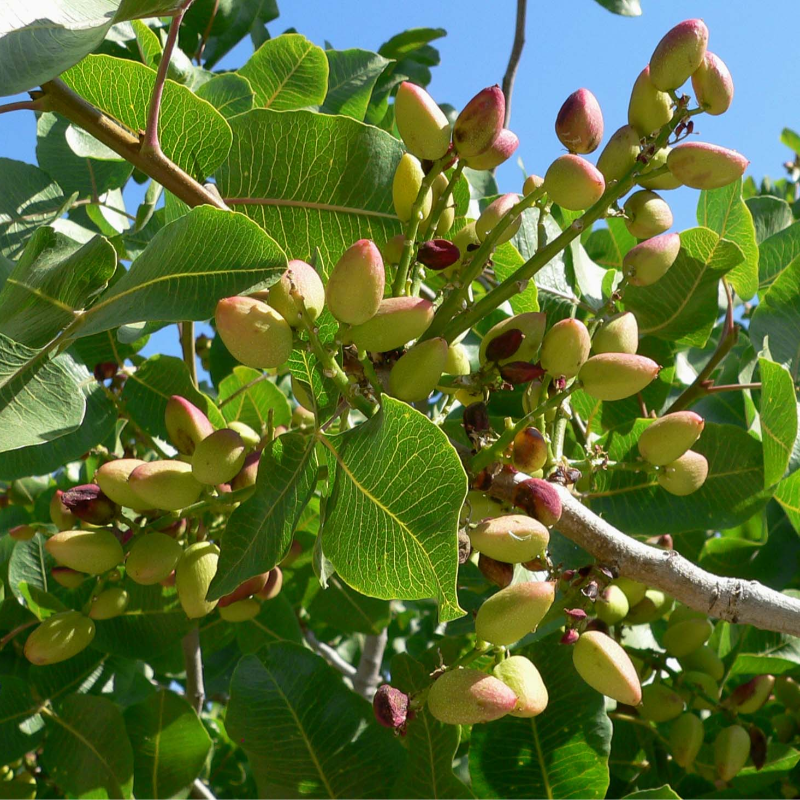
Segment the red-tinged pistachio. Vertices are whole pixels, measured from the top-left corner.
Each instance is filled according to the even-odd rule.
[[[578,608],[568,608],[564,610],[564,614],[567,620],[568,624],[575,625],[587,619],[588,615],[585,610]],[[562,580],[565,578],[562,574]]]
[[[180,602],[185,613],[191,619],[201,618],[211,612],[218,602],[206,600],[207,591],[216,573],[219,554],[219,548],[211,542],[198,542],[189,546],[183,553],[176,567],[176,586]]]
[[[507,329],[499,335],[490,340],[485,350],[486,361],[493,362],[510,359],[519,349],[525,337],[524,333],[518,328],[513,327]]]
[[[443,673],[431,686],[427,698],[427,708],[433,717],[443,723],[455,725],[469,725],[492,721],[501,718],[515,709],[518,699],[514,691],[500,680],[479,670],[470,668],[457,668]]]
[[[225,622],[239,623],[251,620],[258,615],[261,609],[260,603],[252,597],[250,597],[232,603],[224,607],[220,606],[219,611],[221,617]]]
[[[579,641],[580,635],[578,631],[574,628],[570,628],[565,631],[560,640],[559,643],[563,645],[574,645]]]
[[[401,233],[394,236],[385,242],[381,250],[382,255],[385,263],[397,265],[401,261],[405,240],[405,235]]]
[[[597,399],[605,401],[613,401],[627,398],[643,390],[656,378],[660,370],[660,366],[652,360],[643,356],[620,353],[605,353],[591,357],[582,367],[578,376],[586,392]]]
[[[532,381],[541,379],[545,373],[544,369],[538,364],[534,364],[523,361],[512,361],[500,366],[499,371],[503,380],[514,385],[521,385]]]
[[[361,239],[346,250],[331,272],[326,289],[326,300],[330,311],[337,320],[346,324],[359,325],[366,322],[375,315],[382,300],[385,286],[385,274],[383,262],[379,250],[371,240]]]
[[[471,366],[468,352],[464,345],[460,343],[454,343],[449,345],[446,359],[444,372],[449,375],[458,376],[469,375],[471,371]]]
[[[535,191],[539,190],[544,184],[544,178],[538,175],[534,174],[527,176],[523,184],[523,195],[526,197]]]
[[[540,714],[546,709],[549,699],[546,687],[537,668],[528,658],[520,655],[512,655],[496,665],[493,670],[493,675],[511,688],[517,696],[517,705],[509,714],[514,717],[529,718],[534,717]]]
[[[129,578],[138,584],[147,586],[156,584],[168,577],[175,568],[183,552],[182,548],[174,538],[162,532],[147,533],[135,541],[131,549],[126,562],[126,572]]]
[[[101,488],[96,484],[86,484],[67,489],[60,498],[62,502],[74,516],[83,521],[95,525],[103,525],[112,521],[118,512],[118,506],[102,492]]]
[[[538,429],[530,426],[523,429],[516,434],[513,441],[512,463],[517,468],[526,473],[532,473],[544,467],[548,456],[546,439]]]
[[[445,269],[453,265],[460,257],[460,252],[457,246],[453,242],[443,239],[436,239],[420,243],[417,254],[417,260],[429,269],[437,271]]]
[[[231,482],[231,489],[235,491],[249,487],[255,486],[261,454],[261,451],[255,451],[246,456],[243,466]]]
[[[301,544],[297,539],[293,539],[286,554],[279,564],[280,568],[286,568],[292,565],[303,553],[303,548]]]
[[[269,305],[279,312],[291,327],[297,327],[301,320],[301,308],[298,302],[298,296],[312,320],[317,319],[322,312],[325,302],[325,288],[317,271],[309,264],[301,260],[289,260],[287,269],[278,281],[269,289],[268,298]]]
[[[595,613],[599,619],[609,625],[616,624],[625,618],[629,611],[629,603],[627,597],[620,587],[612,584],[604,589],[598,596],[595,602]]]
[[[161,533],[163,533],[175,539],[179,539],[186,533],[188,526],[188,520],[185,518],[181,518],[164,527],[159,529]]]
[[[669,94],[658,89],[652,82],[649,65],[639,75],[633,87],[628,110],[628,122],[642,137],[649,136],[671,120],[673,112],[672,100]]]
[[[79,587],[87,577],[87,574],[64,566],[54,566],[51,570],[51,575],[58,584],[69,589],[75,589]]]
[[[626,651],[610,637],[598,631],[588,631],[581,635],[573,651],[573,663],[580,677],[590,686],[602,694],[627,705],[637,706],[642,698],[642,690],[637,672]]]
[[[638,449],[641,456],[650,463],[659,466],[665,465],[680,458],[699,439],[704,427],[704,419],[693,411],[680,411],[666,415],[652,423],[640,436],[638,442]]]
[[[561,501],[557,491],[551,483],[538,478],[530,478],[520,483],[515,486],[512,500],[513,504],[548,527],[555,525],[561,517],[562,509]]]
[[[456,120],[453,131],[453,143],[460,156],[468,158],[481,154],[491,146],[502,130],[505,113],[505,98],[500,86],[496,85],[482,90],[474,97],[469,102],[460,113]]]
[[[401,83],[396,95],[394,108],[396,124],[401,137],[409,151],[421,159],[437,160],[446,154],[450,143],[450,125],[446,116],[433,99],[424,89],[412,83],[406,81]]]
[[[686,496],[698,490],[705,482],[709,469],[707,460],[703,455],[691,450],[689,450],[679,458],[662,467],[657,476],[659,485],[671,494],[678,496]]]
[[[41,623],[29,636],[24,647],[25,656],[32,663],[40,666],[58,663],[73,657],[86,648],[94,638],[95,626],[92,620],[74,609],[54,614]]]
[[[244,464],[246,453],[246,446],[240,435],[234,430],[226,428],[215,432],[198,444],[192,457],[192,472],[194,476],[200,483],[211,485],[226,483],[235,477]]]
[[[480,552],[478,560],[478,568],[487,580],[501,589],[508,587],[513,581],[514,568],[513,564],[500,561],[490,557]]]
[[[468,530],[473,549],[497,561],[511,564],[520,563],[544,555],[549,542],[549,531],[542,523],[526,515],[512,514],[489,519]]]
[[[489,346],[493,344],[496,338],[510,330],[519,329],[524,336],[520,346],[509,355],[499,359],[501,364],[517,361],[531,361],[537,354],[544,335],[546,324],[546,315],[541,312],[526,312],[505,319],[493,326],[484,337],[479,350],[479,360],[482,365],[491,360],[487,354]]]
[[[34,538],[36,534],[36,528],[31,525],[26,524],[22,524],[13,527],[8,530],[8,535],[16,541],[28,541]]]
[[[95,473],[95,479],[102,490],[111,500],[120,505],[138,512],[142,512],[150,508],[131,488],[128,483],[128,479],[132,471],[146,462],[138,459],[117,459],[102,465]]]
[[[546,334],[542,343],[540,355],[541,366],[552,376],[570,378],[576,376],[588,358],[591,347],[591,338],[585,325],[578,319],[564,319],[553,325]]]
[[[674,90],[683,85],[702,63],[706,50],[709,32],[704,22],[699,19],[689,19],[678,24],[665,34],[656,47],[650,60],[650,69],[651,79],[655,87],[662,91]]]
[[[395,213],[401,222],[406,223],[411,219],[412,213],[425,176],[422,166],[417,158],[409,153],[405,153],[399,161],[394,174],[392,190]],[[433,199],[431,190],[427,189],[421,208],[417,212],[419,221],[425,218],[431,213]]]
[[[560,142],[573,154],[586,154],[594,152],[602,139],[604,127],[602,111],[596,98],[588,89],[582,88],[569,95],[559,111],[555,125],[556,134]]]
[[[280,567],[275,567],[269,572],[266,584],[263,589],[255,595],[262,600],[271,600],[278,596],[281,590],[283,581],[283,573]],[[285,560],[281,563],[285,565]]]
[[[62,499],[64,492],[57,489],[50,501],[49,510],[50,518],[53,524],[60,530],[69,530],[75,528],[77,524],[77,519],[64,504]]]
[[[261,574],[251,577],[238,586],[234,591],[220,598],[218,604],[220,608],[224,607],[257,594],[263,590],[267,584],[271,572],[266,572]]]
[[[172,443],[181,454],[190,455],[194,452],[195,446],[214,431],[214,427],[204,412],[186,399],[178,395],[173,395],[168,399],[165,414],[165,423],[168,435]],[[128,462],[132,459],[124,459]]]
[[[647,177],[652,173],[665,167],[672,148],[667,145],[656,152],[649,160],[647,166],[637,180],[637,184],[643,188],[655,191],[667,190],[671,190],[679,188],[683,185],[677,177],[669,171],[655,177]]]
[[[625,223],[628,230],[632,235],[640,239],[648,239],[664,232],[673,224],[673,216],[669,205],[657,194],[649,190],[640,190],[631,195],[624,205]]]
[[[180,461],[161,460],[146,463],[134,469],[130,474],[128,481],[130,487],[148,507],[166,511],[176,511],[192,504],[198,500],[203,490],[203,485],[194,477],[191,465]]]
[[[503,218],[519,201],[518,195],[512,193],[503,195],[494,200],[484,209],[476,223],[476,232],[480,241],[483,242]],[[508,241],[518,232],[522,219],[520,215],[511,221],[495,241],[495,245],[499,245]]]
[[[592,348],[595,353],[618,353],[635,354],[638,348],[639,337],[638,330],[638,325],[635,315],[631,312],[625,312],[610,320],[597,330],[592,341]]]
[[[433,338],[414,345],[395,363],[390,372],[389,385],[391,394],[399,399],[410,403],[425,400],[435,388],[443,373],[447,357],[448,344],[444,338]]]
[[[664,647],[669,654],[677,658],[683,657],[698,649],[706,643],[713,632],[713,624],[707,619],[689,619],[669,626],[663,637]]]
[[[93,371],[94,377],[100,382],[114,378],[119,370],[119,365],[114,361],[107,362],[99,362],[94,366]]]
[[[562,208],[574,211],[586,210],[601,198],[605,190],[605,181],[601,172],[592,164],[578,155],[567,154],[559,157],[552,162],[545,175],[544,187],[549,197]]]
[[[723,187],[739,179],[743,175],[750,161],[736,151],[710,144],[698,142],[685,142],[673,148],[668,157],[667,164],[673,175],[685,185],[695,189],[708,190]]]
[[[726,782],[732,780],[743,768],[750,754],[751,744],[750,737],[746,729],[739,725],[733,725],[722,729],[718,734],[714,743],[714,761],[717,773],[722,780]]]
[[[654,683],[642,688],[642,703],[639,714],[645,719],[658,723],[670,721],[681,715],[685,709],[685,702],[679,694],[664,684]]]
[[[775,683],[775,678],[771,675],[759,675],[735,688],[725,704],[739,713],[752,714],[759,710],[767,701]]]
[[[176,578],[176,574],[174,569],[168,576],[159,582],[159,584],[165,587],[171,587],[175,586]]]
[[[673,758],[678,765],[684,769],[689,768],[694,762],[704,741],[704,726],[702,720],[695,714],[688,712],[676,718],[670,729],[669,741]]]
[[[717,55],[707,50],[702,62],[692,75],[692,85],[698,105],[707,113],[711,115],[719,115],[727,111],[731,104],[734,94],[734,87],[731,75],[725,63]]]
[[[60,565],[89,574],[97,575],[112,569],[122,562],[124,556],[122,548],[116,536],[108,530],[97,529],[89,531],[80,530],[59,532],[48,539],[44,547]]]
[[[219,300],[215,312],[216,329],[233,357],[241,363],[254,369],[265,369],[279,367],[289,359],[293,345],[293,330],[281,314],[262,301],[251,297],[230,297]]]
[[[624,256],[623,267],[630,284],[636,286],[648,286],[658,281],[668,271],[675,261],[681,248],[681,242],[679,234],[671,233],[648,239],[635,246]]]
[[[555,595],[555,583],[547,581],[517,583],[500,590],[485,601],[478,611],[475,621],[475,627],[478,638],[498,646],[513,644],[535,630],[552,605]]]
[[[112,587],[103,591],[92,599],[88,615],[92,620],[102,620],[111,619],[123,614],[127,608],[130,600],[129,593],[124,589],[120,587]]]
[[[618,181],[627,174],[636,162],[640,152],[640,133],[631,125],[624,125],[611,136],[599,157],[597,163],[597,168],[603,176],[607,184],[614,180]]]
[[[384,727],[396,730],[402,728],[406,723],[409,712],[409,697],[402,691],[387,684],[379,686],[373,698],[373,710],[376,721]]]
[[[482,153],[465,160],[468,167],[477,170],[491,170],[508,160],[518,147],[519,139],[511,130],[503,128],[488,148]]]
[[[411,297],[398,297],[382,300],[377,311],[369,320],[352,328],[349,332],[349,338],[360,350],[383,352],[399,348],[422,335],[433,319],[434,308],[431,302],[423,298]]]

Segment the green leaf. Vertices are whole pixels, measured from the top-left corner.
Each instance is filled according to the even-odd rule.
[[[123,717],[116,705],[106,698],[75,694],[64,699],[57,713],[48,713],[45,719],[48,736],[47,745],[41,756],[42,765],[52,780],[65,792],[78,797],[107,798],[132,798],[133,770],[133,755],[130,742],[125,731]]]
[[[286,259],[275,241],[243,215],[201,205],[158,231],[142,254],[134,261],[128,272],[111,286],[86,313],[78,335],[83,336],[133,322],[154,321],[204,320],[212,317],[218,300],[256,286],[265,288],[278,279],[286,267]]]
[[[604,698],[581,680],[575,673],[570,648],[558,644],[559,635],[547,638],[522,652],[537,665],[551,700],[545,711],[537,717],[527,719],[508,716],[490,724],[472,727],[469,760],[474,792],[480,797],[497,797],[501,798],[556,797],[604,798],[609,782],[608,762],[612,727],[606,714]]]
[[[246,751],[262,797],[386,797],[402,763],[402,750],[390,732],[377,726],[369,703],[343,685],[340,675],[318,656],[301,646],[287,643],[277,643],[264,648],[256,655],[245,656],[239,663],[232,677],[226,723],[228,734]]]
[[[231,131],[224,117],[209,103],[197,96],[188,88],[167,80],[164,87],[159,124],[159,140],[164,154],[184,170],[198,179],[211,175],[228,154],[231,144]],[[155,70],[133,61],[104,55],[90,55],[60,77],[72,89],[88,101],[125,125],[129,130],[138,131],[146,128],[149,103],[156,76]]]
[[[267,41],[255,51],[248,61],[237,72],[248,79],[255,93],[255,103],[257,107],[270,108],[276,111],[292,110],[320,104],[324,101],[328,85],[328,62],[325,52],[300,34],[284,34]]]
[[[382,56],[369,51],[357,49],[342,50],[327,50],[326,54],[330,72],[326,95],[320,111],[327,114],[341,114],[360,121],[364,120],[375,83],[381,74],[391,62]]]
[[[318,247],[325,266],[334,265],[346,248],[361,237],[383,243],[402,230],[394,212],[391,191],[392,176],[404,150],[400,142],[388,133],[345,117],[316,114],[305,111],[277,112],[265,109],[256,109],[230,120],[236,141],[230,156],[216,174],[217,186],[228,204],[244,212],[272,235],[290,257],[309,260]],[[321,163],[317,154],[325,150],[325,164]],[[237,204],[236,198],[247,198],[248,204]]]
[[[729,278],[738,295],[744,300],[751,300],[759,288],[759,249],[757,245],[755,228],[751,212],[742,198],[742,180],[740,179],[722,188],[701,191],[697,211],[697,223],[714,231],[722,238],[737,244],[743,255],[743,260],[730,271]]]
[[[787,470],[798,431],[797,400],[791,376],[785,368],[766,358],[759,358],[759,368],[762,384],[760,410],[760,420],[764,451],[764,474],[765,488],[769,488],[779,482]]]
[[[339,400],[339,392],[332,380],[324,374],[323,370],[316,358],[303,347],[294,349],[287,363],[288,368],[293,378],[302,385],[315,407],[310,409],[316,413],[318,424],[323,424],[331,418],[338,406]]]
[[[795,153],[800,155],[800,136],[796,132],[786,126],[781,133],[780,139],[781,143],[792,149]]]
[[[636,791],[625,795],[623,800],[681,800],[680,796],[667,783],[665,785],[655,788]]]
[[[646,287],[629,286],[625,293],[625,307],[636,314],[641,335],[652,335],[683,345],[704,346],[718,316],[718,281],[742,260],[743,256],[738,246],[721,238],[708,228],[694,228],[681,233],[681,250],[675,262],[666,275],[654,285]]]
[[[439,601],[439,621],[453,620],[464,613],[458,604],[456,592],[458,518],[466,493],[466,478],[461,462],[445,434],[424,415],[402,402],[384,396],[383,408],[366,423],[342,434],[320,438],[331,455],[332,484],[322,531],[323,551],[343,580],[362,594],[385,599],[420,599],[434,597]],[[351,522],[361,520],[356,528]]]
[[[611,217],[606,220],[606,227],[593,230],[584,244],[588,255],[596,263],[606,268],[612,268],[623,271],[623,258],[631,248],[636,245],[638,240],[630,234],[623,220],[619,218]]]
[[[759,289],[763,291],[769,288],[776,279],[800,257],[800,222],[797,222],[765,239],[759,247],[760,254],[759,263]]]
[[[753,217],[758,245],[769,237],[792,225],[794,218],[791,207],[785,200],[769,195],[750,197],[746,203]]]
[[[339,631],[350,633],[378,634],[388,626],[391,619],[391,614],[389,601],[376,599],[360,594],[335,578],[329,578],[326,589],[317,592],[308,607],[308,612],[313,620],[329,624]]]
[[[52,703],[56,703],[62,698],[73,693],[85,694],[91,691],[98,694],[110,677],[112,671],[108,664],[110,657],[102,654],[91,648],[87,648],[75,656],[65,661],[45,666],[31,665],[28,671],[29,682],[38,697],[47,699]]]
[[[73,320],[76,311],[83,309],[88,303],[108,282],[116,269],[116,254],[112,245],[104,237],[95,237],[82,246],[44,225],[37,230],[28,242],[14,270],[4,283],[0,296],[0,305],[3,309],[3,318],[0,324],[1,333],[28,347],[43,347]]]
[[[800,470],[797,470],[791,475],[780,482],[775,490],[775,498],[781,506],[797,532],[800,533]]]
[[[289,426],[291,418],[291,408],[286,397],[269,378],[265,373],[245,366],[235,366],[232,374],[226,377],[220,383],[217,401],[226,422],[237,420],[245,423],[258,432],[266,430],[270,410],[273,412],[273,425]]]
[[[255,94],[248,80],[244,77],[235,73],[226,73],[215,76],[199,88],[196,93],[200,97],[210,103],[227,119],[238,114],[250,111],[254,106]]]
[[[692,449],[703,454],[709,462],[709,476],[701,488],[688,496],[676,497],[660,487],[655,478],[644,473],[617,471],[595,474],[595,484],[587,495],[592,510],[628,534],[645,534],[678,533],[713,527],[719,529],[732,527],[748,519],[765,504],[769,494],[764,491],[764,472],[762,445],[744,430],[733,426],[706,423],[703,433]],[[597,442],[614,461],[636,461],[638,457],[637,440],[649,421],[640,420],[612,431]]]
[[[276,438],[265,450],[260,460],[255,494],[236,509],[229,518],[221,544],[221,551],[216,574],[207,594],[208,599],[215,599],[231,592],[245,580],[273,568],[287,553],[298,519],[316,487],[318,465],[313,437],[291,432]]]
[[[44,620],[51,616],[55,613],[67,610],[66,605],[53,595],[47,592],[42,590],[35,585],[29,585],[26,581],[22,581],[17,584],[17,588],[21,597],[23,598],[26,606],[39,620]]]
[[[14,259],[22,249],[29,235],[41,225],[50,224],[62,214],[69,203],[59,185],[45,172],[32,165],[6,158],[0,158],[0,179],[4,188],[0,196],[0,254]]]
[[[129,374],[122,393],[122,398],[127,411],[135,422],[149,432],[169,442],[164,418],[168,400],[172,395],[180,395],[203,411],[216,428],[225,428],[226,420],[207,396],[196,389],[192,382],[187,365],[177,357],[161,355],[154,355]]]
[[[640,0],[594,0],[601,6],[615,14],[627,16],[640,16],[642,12],[640,4]]]
[[[258,652],[265,645],[280,642],[292,642],[298,644],[303,644],[303,635],[294,609],[283,592],[275,598],[261,603],[261,609],[258,615],[252,619],[236,625],[236,637],[239,648],[243,654],[250,654]]]
[[[426,49],[430,42],[446,36],[448,32],[443,28],[412,28],[397,34],[381,45],[378,52],[385,57],[399,61],[408,56],[412,56],[422,59],[427,65],[432,66],[439,63],[438,54],[433,58],[424,59],[423,54],[432,52],[437,53],[435,49]]]
[[[193,708],[182,698],[172,692],[162,689],[142,702],[127,708],[124,713],[125,723],[134,754],[134,784],[137,797],[170,798],[193,782],[200,773],[212,745],[211,739]]]
[[[26,753],[36,749],[43,736],[43,722],[39,712],[39,704],[32,696],[30,686],[26,680],[8,675],[3,675],[0,681],[0,752],[7,763],[22,757]]]
[[[512,243],[508,242],[499,246],[492,255],[492,262],[495,275],[498,281],[502,282],[511,275],[524,264],[524,260]],[[535,282],[532,280],[527,282],[524,290],[514,294],[509,302],[514,313],[517,314],[539,310],[538,290]]]
[[[800,640],[795,637],[771,631],[765,631],[750,626],[737,628],[744,640],[736,658],[731,665],[731,675],[743,675],[769,673],[777,675],[796,670],[800,664]]]
[[[772,741],[769,745],[767,751],[767,758],[765,766],[759,770],[753,765],[749,765],[743,768],[731,781],[731,788],[737,797],[758,797],[770,791],[768,787],[779,785],[794,775],[794,769],[800,759],[800,752],[791,745]]]

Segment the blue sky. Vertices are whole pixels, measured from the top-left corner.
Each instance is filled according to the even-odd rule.
[[[582,86],[596,94],[604,113],[606,137],[626,121],[630,88],[661,36],[673,25],[689,17],[703,17],[710,30],[709,48],[727,63],[736,85],[732,108],[722,117],[696,117],[697,139],[737,149],[751,159],[749,173],[759,179],[765,174],[782,177],[782,163],[792,155],[778,140],[783,126],[800,130],[800,61],[793,54],[793,34],[800,22],[800,4],[795,0],[763,0],[757,4],[744,0],[642,0],[644,15],[631,19],[610,14],[592,0],[529,0],[527,41],[514,89],[511,124],[522,142],[517,152],[528,172],[543,174],[551,161],[564,152],[554,133],[554,119],[565,97]],[[409,27],[443,27],[449,34],[435,43],[441,53],[441,64],[435,68],[429,90],[437,101],[461,107],[481,88],[502,81],[513,36],[515,0],[405,0],[400,4],[373,0],[278,0],[282,15],[269,27],[273,36],[292,26],[322,47],[326,40],[339,49],[354,47],[375,50],[391,36]],[[0,114],[0,155],[35,163],[35,120],[30,112]],[[674,211],[676,231],[695,225],[696,192],[686,188],[665,193]],[[502,191],[519,191],[522,175],[515,162],[502,166],[497,176]],[[235,68],[245,61],[252,49],[246,41],[224,59],[220,68]],[[147,350],[166,347],[176,353],[176,336],[158,335]]]

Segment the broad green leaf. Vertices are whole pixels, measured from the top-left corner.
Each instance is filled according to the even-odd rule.
[[[757,245],[755,229],[751,212],[742,198],[742,181],[741,179],[721,188],[701,191],[697,209],[697,223],[716,232],[720,237],[736,244],[742,252],[743,260],[730,271],[729,278],[738,295],[745,300],[751,300],[759,288],[759,249]]]
[[[194,710],[187,701],[172,692],[162,689],[143,702],[129,707],[124,711],[124,718],[134,757],[134,785],[137,797],[160,798],[170,798],[192,783],[200,773],[212,745],[209,735]]]
[[[723,239],[707,228],[693,228],[681,233],[681,250],[675,262],[665,276],[654,285],[646,287],[629,286],[625,292],[625,307],[636,314],[641,335],[653,335],[682,345],[703,346],[708,339],[718,315],[718,288],[720,279],[743,260],[742,252],[737,245]]]
[[[235,73],[225,73],[216,76],[198,88],[196,94],[213,105],[226,119],[251,110],[254,105],[255,94],[248,80],[244,77]]]
[[[265,288],[279,278],[286,266],[286,259],[276,242],[243,215],[201,205],[158,231],[142,254],[134,261],[127,273],[110,287],[86,313],[78,335],[83,336],[129,323],[147,321],[205,320],[212,316],[218,300],[256,286]]]
[[[785,200],[769,195],[748,198],[746,203],[752,215],[758,244],[793,224],[794,218],[791,208]]]
[[[43,722],[39,712],[39,704],[33,697],[28,682],[20,678],[4,674],[0,683],[0,750],[4,761],[9,762],[21,757],[26,753],[36,749],[43,736]]]
[[[764,474],[765,488],[769,488],[779,482],[787,470],[798,431],[797,400],[791,376],[785,368],[766,358],[759,358],[759,368],[762,384],[760,410],[760,421],[764,451]]]
[[[760,254],[759,263],[759,288],[762,292],[770,287],[775,280],[788,268],[793,265],[800,255],[800,222],[797,222],[765,239],[759,247]]]
[[[0,334],[0,453],[53,440],[76,429],[83,421],[86,404],[84,397],[73,377],[71,359],[63,354],[52,359],[40,355],[43,351],[26,347]]]
[[[731,665],[731,675],[741,675],[768,673],[779,674],[796,670],[800,664],[800,641],[795,637],[771,631],[765,631],[750,626],[738,628],[744,640],[736,658]]]
[[[584,243],[588,255],[594,262],[607,269],[612,268],[622,271],[624,256],[638,241],[627,229],[623,220],[619,218],[611,217],[606,220],[607,227],[600,228],[593,231]]]
[[[783,782],[789,780],[795,773],[795,768],[800,760],[800,752],[790,744],[784,744],[773,741],[768,745],[766,763],[760,771],[750,764],[741,770],[731,781],[731,787],[738,797],[759,797],[770,791],[769,787],[779,785]]]
[[[17,584],[17,588],[27,607],[39,620],[44,620],[51,616],[55,613],[67,610],[67,606],[52,594],[42,590],[35,585],[29,585],[26,581],[22,581]]]
[[[359,121],[364,120],[371,95],[377,79],[390,62],[382,56],[369,51],[357,49],[341,50],[327,50],[326,54],[330,71],[326,95],[319,111],[329,114],[340,114],[351,117]]]
[[[429,47],[430,42],[448,35],[444,28],[412,28],[404,31],[392,37],[379,48],[379,53],[387,58],[399,60],[412,55],[429,66],[433,66],[439,63],[438,51]]]
[[[642,13],[640,0],[594,0],[601,6],[615,14],[627,16],[640,16]]]
[[[164,417],[169,398],[174,395],[182,396],[205,413],[216,428],[224,428],[226,423],[224,418],[210,399],[194,387],[186,364],[180,358],[158,354],[151,357],[129,375],[122,393],[122,400],[133,421],[149,432],[167,441],[169,440]]]
[[[491,724],[474,726],[472,730],[469,758],[473,789],[479,797],[516,798],[540,797],[553,798],[604,798],[609,782],[608,761],[612,730],[611,724],[606,714],[604,698],[580,679],[573,669],[571,649],[558,644],[559,635],[544,640],[522,652],[539,668],[550,698],[549,706],[537,717],[527,719],[508,716]]]
[[[237,420],[245,423],[258,432],[265,431],[271,410],[273,426],[283,425],[288,427],[291,419],[291,408],[286,397],[269,378],[265,373],[245,366],[238,366],[233,368],[233,373],[220,382],[217,401],[226,422]]]
[[[797,532],[800,534],[800,470],[797,470],[790,476],[781,481],[775,489],[775,498],[781,506]]]
[[[339,392],[332,380],[324,374],[323,370],[316,358],[303,347],[294,349],[287,365],[294,380],[300,384],[311,402],[311,410],[315,412],[319,424],[324,424],[332,417],[338,405],[339,399]]]
[[[28,671],[29,682],[38,697],[47,698],[52,704],[73,693],[84,694],[90,692],[98,694],[110,677],[111,670],[109,664],[110,657],[90,648],[88,648],[68,660],[47,666],[31,665]]]
[[[42,763],[50,778],[66,793],[79,797],[106,798],[132,798],[133,770],[133,755],[121,712],[112,701],[101,697],[75,694],[64,699],[56,713],[48,712],[45,722],[48,735],[47,744],[41,757]]]
[[[460,741],[460,727],[440,723],[423,706],[409,722],[404,740],[407,750],[407,758],[405,766],[392,790],[391,796],[395,798],[438,798],[445,800],[474,797],[472,790],[454,775],[452,762]],[[400,654],[391,660],[392,685],[407,693],[416,693],[426,689],[430,682],[429,670],[406,654]]]
[[[339,631],[351,633],[378,634],[389,625],[391,617],[389,601],[368,597],[357,592],[334,577],[328,580],[327,588],[317,592],[308,607],[308,612],[313,620],[329,624]]]
[[[243,654],[250,654],[258,652],[264,645],[280,642],[292,642],[298,644],[303,644],[303,635],[295,611],[283,591],[276,598],[262,602],[259,614],[252,619],[236,625],[235,629],[236,638],[239,648]]]
[[[294,110],[323,103],[328,86],[328,61],[324,51],[300,34],[292,33],[281,35],[264,43],[237,72],[248,79],[255,93],[255,103],[257,107],[270,108],[276,111]]]
[[[445,434],[424,415],[402,402],[384,396],[383,408],[367,422],[340,435],[320,437],[328,452],[333,476],[322,533],[323,551],[343,580],[362,594],[385,599],[420,599],[434,597],[439,601],[439,621],[453,620],[464,613],[458,604],[456,592],[458,516],[466,493],[466,478],[461,462]]]
[[[318,247],[325,267],[333,266],[347,247],[360,238],[369,238],[381,243],[400,232],[401,226],[394,212],[391,191],[392,176],[403,151],[401,143],[389,134],[345,117],[329,116],[302,111],[280,113],[265,109],[256,109],[229,120],[236,139],[229,158],[216,173],[218,189],[230,206],[245,213],[272,235],[290,257],[309,260]],[[317,156],[324,149],[324,164]],[[237,203],[236,198],[245,199],[247,203]]]
[[[492,255],[493,270],[498,281],[502,281],[509,277],[524,264],[524,260],[512,243],[506,242],[498,247]],[[538,289],[536,283],[532,280],[527,282],[524,290],[517,293],[511,298],[509,302],[514,313],[517,314],[535,311],[539,311]]]
[[[236,509],[229,519],[221,543],[221,552],[216,574],[207,595],[209,599],[215,599],[232,591],[245,580],[273,568],[286,555],[299,517],[316,487],[318,465],[314,437],[293,433],[288,433],[276,438],[265,450],[260,460],[255,494]]]
[[[226,723],[228,734],[241,745],[247,754],[262,797],[386,797],[402,764],[402,750],[390,732],[376,724],[370,704],[343,685],[340,675],[321,658],[302,646],[286,643],[277,643],[264,648],[256,655],[245,656],[239,663],[232,677]]]
[[[672,787],[667,784],[656,788],[640,790],[625,795],[623,800],[681,800],[680,795],[678,795]]]
[[[0,196],[0,254],[9,258],[15,258],[22,249],[28,236],[41,225],[50,224],[62,214],[70,201],[65,198],[63,190],[47,173],[32,165],[6,158],[0,158],[0,180],[4,188]]]
[[[75,341],[69,351],[91,371],[98,363],[114,362],[121,366],[127,360],[142,350],[148,341],[149,336],[145,335],[130,343],[122,343],[117,337],[117,332],[112,329],[104,332],[79,339]]]
[[[73,320],[76,311],[83,309],[97,293],[105,287],[116,269],[116,254],[112,245],[104,237],[95,237],[82,246],[44,225],[37,230],[28,242],[14,270],[4,283],[0,296],[0,306],[3,310],[0,332],[16,341],[29,347],[43,347]]]
[[[655,478],[644,473],[613,471],[596,473],[594,486],[587,495],[592,510],[628,534],[646,534],[677,533],[713,527],[719,529],[730,528],[748,519],[764,505],[769,495],[764,492],[764,472],[762,445],[744,430],[733,426],[706,423],[703,433],[692,449],[703,454],[709,462],[709,476],[701,488],[688,496],[676,497],[660,487]],[[614,461],[636,461],[638,457],[637,441],[648,422],[640,419],[636,423],[617,428],[598,442]]]
[[[758,349],[763,348],[767,340],[772,359],[787,368],[796,386],[800,380],[800,304],[797,299],[800,295],[800,260],[794,260],[774,282],[762,298],[753,315],[750,327],[750,334],[754,347]]]
[[[796,154],[800,155],[800,136],[793,130],[787,127],[786,127],[781,131],[780,141],[795,152]]]
[[[159,121],[159,138],[164,154],[191,175],[199,179],[212,174],[227,155],[231,144],[231,131],[224,117],[209,103],[199,97],[186,87],[167,79],[165,83]],[[88,101],[122,123],[132,131],[145,130],[150,97],[155,80],[156,71],[134,61],[103,55],[90,55],[60,77],[67,85]]]

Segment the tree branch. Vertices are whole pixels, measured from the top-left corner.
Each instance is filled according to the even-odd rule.
[[[505,110],[504,127],[508,127],[511,114],[511,105],[513,86],[525,43],[525,35],[527,4],[527,0],[517,0],[515,33],[508,64],[502,82],[502,88],[505,99]]]
[[[387,629],[383,629],[379,635],[369,635],[365,637],[362,653],[356,674],[353,678],[353,686],[354,690],[370,701],[381,681],[381,675],[380,671],[388,635]]]
[[[205,692],[203,672],[202,654],[199,635],[199,629],[196,625],[184,636],[181,643],[183,652],[186,675],[186,682],[185,693],[187,699],[199,716],[202,710],[205,699]]]
[[[304,638],[311,648],[315,652],[322,657],[332,666],[346,677],[352,680],[356,676],[357,669],[343,659],[335,649],[329,645],[319,641],[311,630],[305,628],[304,633]]]

